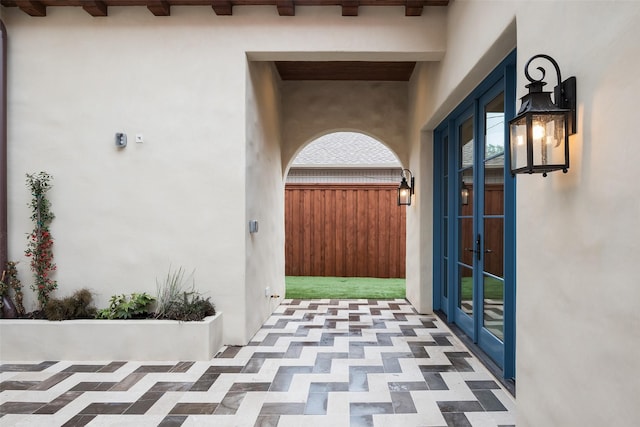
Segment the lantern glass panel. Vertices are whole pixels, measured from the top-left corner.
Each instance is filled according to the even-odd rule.
[[[556,114],[548,114],[532,115],[532,122],[533,164],[538,166],[563,164],[565,160],[565,113],[558,113]]]
[[[398,204],[401,205],[411,205],[411,193],[410,188],[406,188],[402,187],[398,189]]]
[[[510,124],[511,142],[511,169],[514,170],[522,168],[527,166],[527,138],[526,117],[522,117]]]

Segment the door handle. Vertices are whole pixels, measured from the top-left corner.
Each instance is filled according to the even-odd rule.
[[[472,252],[476,253],[477,259],[481,261],[481,252],[482,254],[481,247],[481,235],[479,234],[478,233],[477,238],[475,244],[476,249],[470,248],[465,248],[465,251]],[[492,252],[491,250],[486,250],[487,253]]]

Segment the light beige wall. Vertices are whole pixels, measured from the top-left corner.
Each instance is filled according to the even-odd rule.
[[[113,16],[101,21],[90,17],[79,8],[52,9],[49,18],[33,19],[15,9],[7,9],[5,19],[9,32],[9,196],[10,258],[20,260],[20,274],[26,286],[31,282],[27,261],[24,257],[25,235],[32,227],[26,205],[29,195],[24,183],[24,173],[45,170],[54,176],[54,186],[50,193],[55,219],[52,226],[60,296],[84,286],[96,292],[96,305],[105,306],[111,294],[147,291],[155,295],[157,279],[165,276],[170,266],[195,270],[196,288],[212,298],[218,309],[227,312],[226,343],[244,335],[244,320],[238,312],[237,292],[244,290],[244,214],[244,192],[228,191],[235,186],[245,187],[244,72],[246,61],[243,53],[215,40],[220,29],[196,25],[193,34],[185,30],[199,17],[158,22],[142,10],[114,11]],[[126,132],[130,141],[125,149],[115,148],[114,132]],[[135,133],[143,133],[144,143],[135,144]],[[228,67],[219,67],[219,57],[225,57]]]
[[[518,97],[525,93],[524,63],[536,53],[550,53],[559,63],[565,78],[575,74],[578,86],[578,134],[571,137],[571,168],[568,174],[554,173],[545,179],[538,175],[517,177],[517,401],[519,426],[557,426],[634,425],[640,416],[637,400],[640,390],[640,335],[639,288],[636,284],[636,262],[640,258],[639,203],[632,175],[640,150],[634,140],[640,68],[640,3],[634,1],[530,2],[458,0],[450,4],[447,31],[447,53],[441,64],[433,66],[424,78],[431,97],[424,96],[423,127],[429,132],[470,92],[518,41]]]
[[[578,95],[578,133],[570,138],[572,164],[568,174],[554,173],[547,178],[518,176],[518,313],[518,376],[519,426],[553,425],[635,425],[639,419],[640,371],[640,287],[636,286],[637,262],[640,257],[640,204],[633,174],[640,154],[635,138],[640,68],[640,2],[598,2],[569,2],[553,5],[542,4],[544,16],[549,16],[549,22],[535,22],[528,7],[518,11],[518,69],[522,70],[527,59],[544,50],[558,61],[564,78],[576,75]],[[523,94],[525,78],[520,70],[518,90]]]
[[[278,87],[279,78],[272,64],[267,62],[250,62],[247,83],[247,110],[246,197],[246,280],[245,303],[243,309],[246,313],[247,331],[246,342],[259,329],[264,321],[283,298],[285,294],[284,273],[284,182],[282,174],[280,146],[281,142],[280,118],[280,95]],[[247,223],[251,220],[258,220],[258,232],[250,234]]]
[[[283,105],[283,137],[282,158],[283,168],[287,168],[298,152],[309,142],[325,134],[336,131],[355,131],[364,133],[382,142],[395,153],[403,164],[408,164],[409,156],[406,137],[406,128],[408,108],[408,86],[406,82],[334,81],[283,81],[281,85]]]
[[[433,206],[432,202],[433,192],[433,185],[432,132],[423,131],[422,127],[425,119],[427,102],[432,96],[432,89],[429,84],[432,79],[431,73],[432,69],[429,63],[418,63],[412,77],[409,87],[409,96],[408,135],[409,151],[411,160],[409,167],[415,175],[415,182],[416,192],[411,206],[407,207],[407,234],[406,297],[420,313],[431,313],[433,309],[433,288],[432,284],[433,270],[432,260],[433,254],[433,225]]]
[[[437,8],[421,17],[404,17],[404,8],[360,8],[358,19],[340,16],[339,8],[299,7],[294,18],[283,18],[271,7],[235,7],[233,17],[217,17],[209,7],[172,7],[170,17],[156,18],[144,7],[110,7],[107,18],[94,18],[79,8],[48,8],[46,18],[32,18],[16,8],[1,9],[9,32],[9,258],[21,261],[20,274],[26,287],[32,282],[23,252],[30,226],[24,173],[45,170],[54,175],[54,188],[50,193],[56,218],[52,227],[61,296],[86,285],[96,293],[97,306],[105,306],[112,293],[156,292],[156,279],[165,276],[170,265],[195,270],[196,284],[225,314],[225,344],[245,344],[268,309],[260,279],[264,273],[278,291],[279,241],[263,244],[262,235],[276,236],[283,219],[278,184],[268,166],[247,175],[247,167],[260,164],[263,147],[273,156],[276,114],[266,111],[277,103],[267,97],[273,89],[270,74],[262,68],[247,78],[247,60],[306,59],[427,60],[443,57],[445,8]],[[256,215],[263,226],[254,240],[247,236],[247,222]],[[115,132],[127,132],[129,147],[118,151],[114,145]],[[253,184],[266,182],[269,191],[254,198]],[[283,171],[285,162],[270,157],[268,164]],[[143,144],[133,142],[136,132],[145,135]],[[34,297],[27,292],[28,309],[34,308]],[[249,313],[256,300],[261,310]],[[266,266],[269,256],[276,260],[271,268]]]

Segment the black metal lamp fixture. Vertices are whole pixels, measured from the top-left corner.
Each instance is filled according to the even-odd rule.
[[[512,175],[519,173],[541,173],[546,177],[549,171],[561,170],[566,173],[569,167],[569,135],[576,134],[576,77],[571,77],[562,82],[560,70],[555,60],[546,54],[538,54],[529,59],[525,66],[525,75],[531,84],[526,85],[530,92],[521,98],[521,107],[516,117],[509,122],[510,132],[510,147],[511,161],[510,166]],[[532,78],[528,69],[532,61],[539,58],[546,59],[554,66],[557,77],[557,85],[554,89],[554,103],[550,96],[551,92],[544,92],[542,89],[545,84],[544,80],[546,72],[543,67],[537,67],[543,76],[537,80]]]
[[[414,178],[410,170],[406,169],[402,169],[402,179],[400,184],[398,188],[398,205],[400,206],[404,205],[408,206],[411,205],[411,200],[415,190],[415,185]],[[407,173],[408,173],[410,177],[410,185],[407,181]]]
[[[469,194],[470,196],[469,190],[464,181],[462,181],[462,186],[460,196],[461,194],[461,204],[464,205],[468,205],[469,201]]]

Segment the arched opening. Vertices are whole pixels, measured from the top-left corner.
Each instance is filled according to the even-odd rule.
[[[291,162],[285,183],[285,269],[288,297],[298,296],[291,288],[307,282],[308,286],[325,287],[323,297],[345,297],[344,288],[348,287],[354,292],[347,295],[355,298],[404,297],[406,223],[405,208],[397,205],[397,192],[402,166],[395,154],[381,142],[360,132],[334,132],[322,136],[308,143]],[[334,284],[336,294],[330,293]]]

